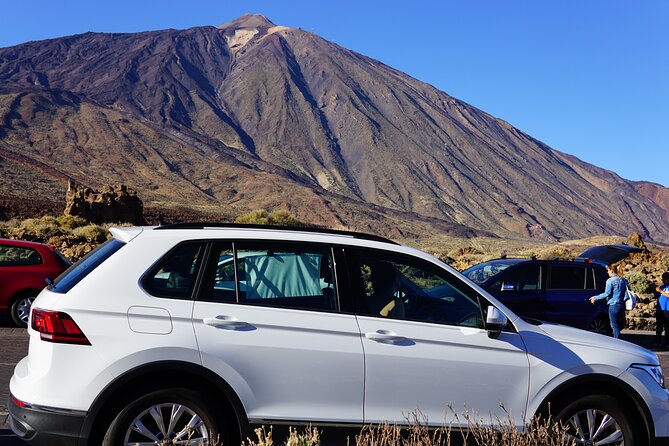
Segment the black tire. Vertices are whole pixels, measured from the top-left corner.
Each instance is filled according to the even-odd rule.
[[[36,294],[32,293],[23,293],[13,299],[10,308],[10,315],[14,324],[20,327],[27,327],[29,315],[29,311],[32,304],[36,297]]]
[[[146,442],[155,441],[158,445],[166,437],[172,439],[180,433],[185,436],[190,421],[196,420],[190,435],[190,440],[203,439],[195,444],[212,445],[228,444],[228,432],[223,425],[225,417],[209,403],[198,393],[188,389],[176,388],[154,391],[130,401],[126,407],[122,408],[115,417],[109,427],[102,442],[102,446],[118,446],[142,441]],[[148,434],[143,434],[132,428],[136,421],[140,421]],[[176,418],[173,428],[170,419],[175,412],[181,414]],[[159,425],[158,420],[163,420],[162,429]]]
[[[592,395],[579,398],[565,406],[557,415],[557,420],[561,421],[567,428],[567,434],[576,440],[576,445],[592,444],[605,438],[609,438],[616,441],[605,443],[614,446],[618,445],[633,446],[638,446],[644,443],[640,437],[640,432],[634,429],[633,416],[620,402],[611,396],[603,395]],[[605,424],[608,415],[612,420]],[[591,438],[591,432],[595,434]]]

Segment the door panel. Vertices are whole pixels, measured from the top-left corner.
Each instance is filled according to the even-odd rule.
[[[250,419],[261,420],[298,420],[362,423],[364,387],[364,359],[359,329],[354,314],[339,314],[332,251],[329,247],[296,243],[254,242],[250,243],[221,243],[214,245],[205,277],[194,308],[193,321],[203,365],[221,375],[238,394]]]
[[[418,409],[432,425],[458,422],[449,406],[461,416],[466,407],[489,421],[491,416],[506,419],[510,412],[518,426],[522,425],[528,397],[529,365],[523,342],[518,334],[505,331],[492,340],[483,326],[488,303],[456,275],[432,263],[409,256],[369,250],[349,250],[350,268],[365,356],[365,423],[404,423],[411,410]]]
[[[549,266],[546,296],[546,320],[553,322],[581,328],[587,328],[589,324],[600,311],[600,307],[590,303],[588,299],[598,293],[593,289],[586,289],[587,285],[591,286],[594,280],[588,279],[588,275],[593,276],[593,270],[582,265],[553,265]]]
[[[446,326],[434,324],[359,316],[358,320],[362,331],[366,362],[365,397],[365,423],[378,423],[383,421],[403,423],[407,414],[417,408],[428,417],[429,424],[455,423],[454,414],[448,408],[449,404],[461,415],[465,408],[476,411],[486,420],[490,419],[489,415],[506,419],[507,415],[501,405],[512,414],[517,425],[522,425],[527,402],[529,375],[529,366],[523,343],[518,334],[504,332],[496,339],[489,338],[486,331],[478,328]],[[376,334],[380,332],[393,335],[405,339],[398,343],[377,341],[369,338],[369,334]]]
[[[238,392],[249,418],[268,420],[304,420],[358,423],[362,422],[364,368],[360,333],[354,316],[331,313],[205,302],[196,302],[193,318],[195,330],[204,366],[219,374]]]

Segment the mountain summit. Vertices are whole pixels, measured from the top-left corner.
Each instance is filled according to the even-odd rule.
[[[268,19],[262,14],[252,14],[246,13],[238,18],[217,27],[221,29],[259,28],[268,28],[276,25]]]
[[[16,184],[34,185],[47,197],[59,196],[68,177],[93,187],[123,182],[139,192],[148,206],[184,205],[240,211],[262,207],[288,207],[306,221],[387,233],[394,228],[405,234],[452,230],[473,235],[468,227],[503,235],[554,239],[637,232],[655,240],[669,242],[665,187],[635,183],[549,147],[503,121],[388,66],[299,29],[277,26],[261,15],[246,15],[220,26],[126,34],[89,33],[0,49],[0,190],[17,195]]]

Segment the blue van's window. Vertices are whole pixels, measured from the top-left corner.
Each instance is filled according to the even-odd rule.
[[[59,293],[66,293],[71,289],[96,268],[126,244],[116,239],[111,239],[89,253],[57,277],[50,289],[51,291]]]
[[[550,270],[548,289],[561,290],[581,290],[585,289],[585,284],[586,280],[585,273],[585,268],[581,266],[563,266],[553,265]]]

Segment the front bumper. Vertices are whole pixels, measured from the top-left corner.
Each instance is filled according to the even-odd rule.
[[[86,443],[81,436],[82,426],[86,416],[85,412],[40,407],[17,403],[15,399],[10,395],[9,405],[8,403],[10,424],[12,431],[21,439],[35,446],[75,446]]]

